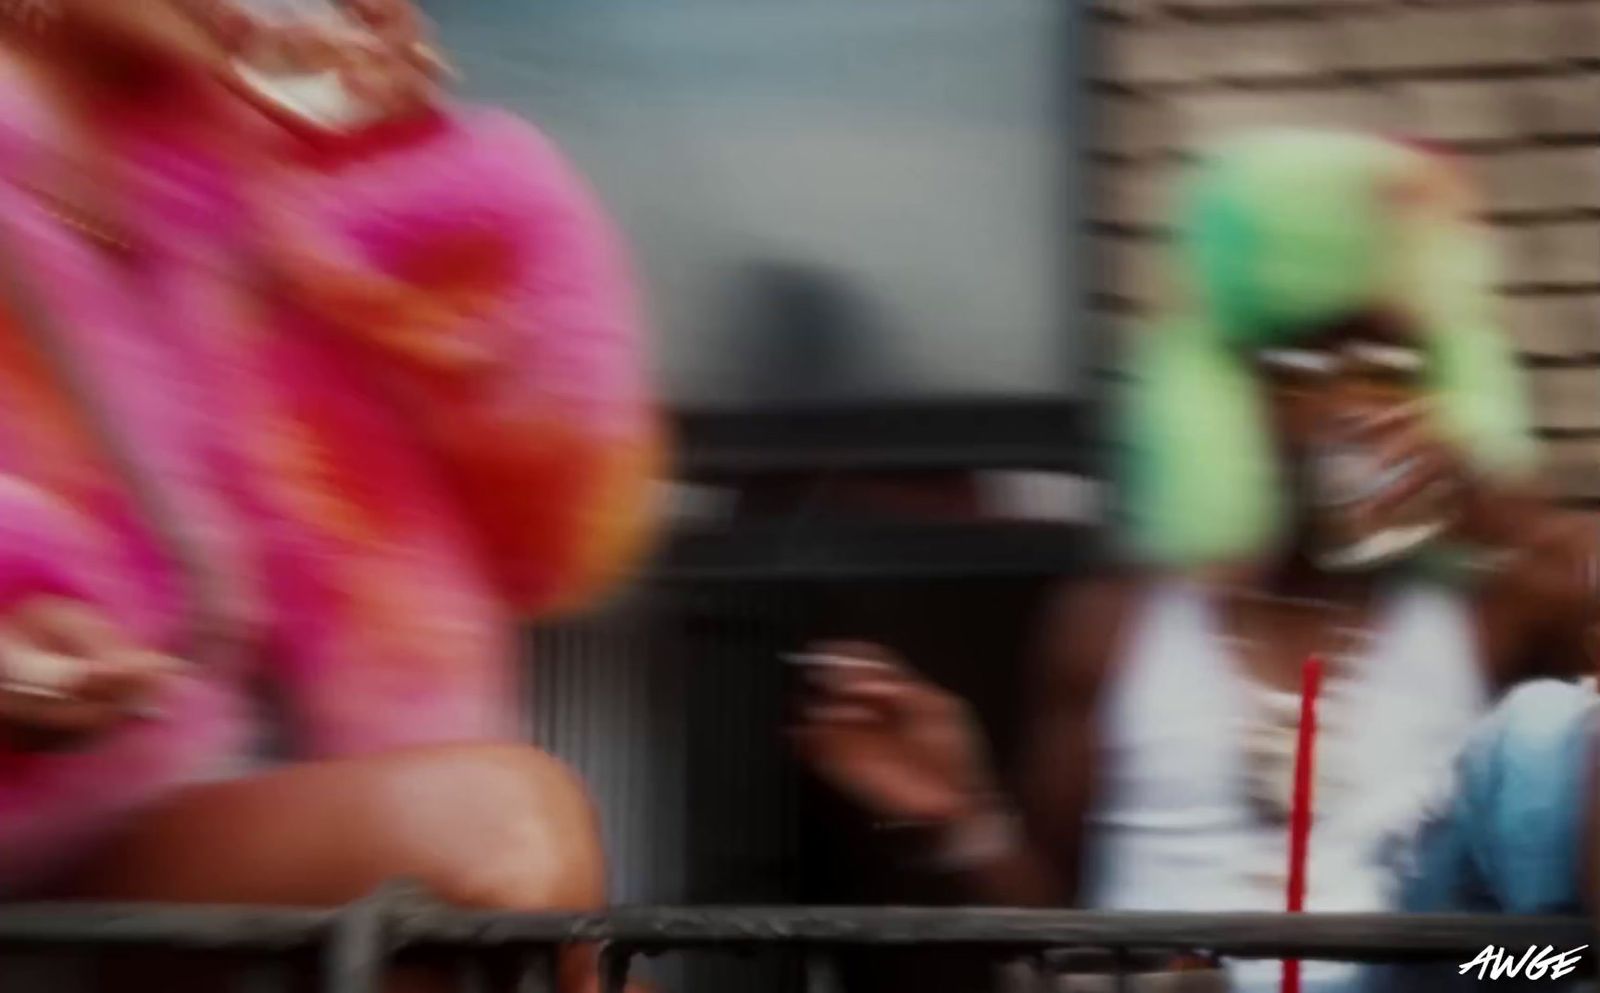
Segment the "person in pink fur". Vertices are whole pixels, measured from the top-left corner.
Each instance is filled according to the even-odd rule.
[[[514,117],[434,97],[427,73],[439,64],[408,9],[385,1],[356,3],[362,46],[308,29],[265,29],[216,4],[159,0],[8,0],[0,4],[0,367],[0,874],[0,895],[310,905],[348,901],[393,878],[408,877],[463,905],[510,909],[595,907],[604,893],[595,818],[578,780],[556,760],[516,741],[515,622],[588,603],[633,561],[649,530],[648,492],[663,450],[642,364],[641,318],[623,249],[577,174],[536,130]],[[258,59],[322,58],[380,118],[336,140],[256,113],[235,69],[241,52]]]

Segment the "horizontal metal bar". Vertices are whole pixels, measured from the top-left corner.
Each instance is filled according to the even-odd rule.
[[[724,528],[681,532],[665,545],[647,575],[656,582],[797,581],[904,578],[1055,576],[1084,570],[1103,560],[1100,529],[1084,524],[1047,524],[1010,522],[938,523],[877,522],[870,524],[847,524],[823,521],[797,524],[791,521],[778,524],[739,524]]]
[[[911,400],[774,407],[682,409],[675,416],[681,476],[692,479],[724,479],[776,473],[848,470],[906,471],[935,469],[1024,468],[1095,472],[1099,447],[1093,405],[1080,398],[1048,397],[1030,398],[974,398],[917,401]]]
[[[441,910],[408,914],[395,931],[396,940],[410,944],[496,944],[560,940],[623,942],[635,949],[693,946],[804,943],[868,946],[965,945],[1046,948],[1085,946],[1106,949],[1199,948],[1237,957],[1295,956],[1356,961],[1472,954],[1487,946],[1522,947],[1532,944],[1572,947],[1592,942],[1594,927],[1587,919],[1496,916],[1357,914],[1340,915],[1111,913],[980,908],[661,908],[622,908],[595,915],[510,915]]]
[[[1593,926],[1587,919],[1498,916],[1358,914],[1342,915],[1108,913],[981,908],[741,907],[637,907],[590,914],[515,914],[469,911],[410,902],[391,906],[385,933],[390,946],[484,947],[608,941],[642,952],[678,947],[803,944],[862,946],[968,945],[1024,949],[1087,947],[1106,949],[1199,948],[1238,957],[1297,957],[1365,961],[1474,954],[1489,944],[1511,948],[1550,944],[1562,948],[1595,943]],[[275,948],[313,943],[325,937],[342,911],[222,908],[18,906],[0,911],[0,944],[134,944],[216,948]]]
[[[204,949],[265,950],[307,946],[328,934],[345,911],[338,909],[312,909],[178,906],[153,904],[15,904],[0,909],[0,945],[51,945],[91,943],[110,945],[158,946]]]

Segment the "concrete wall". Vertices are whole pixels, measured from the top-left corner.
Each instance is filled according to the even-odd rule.
[[[783,335],[772,314],[787,302],[764,294],[760,274],[773,266],[805,273],[832,290],[846,309],[822,329],[795,329],[802,342],[837,335],[845,361],[808,371],[836,391],[883,395],[1054,393],[1075,385],[1077,329],[1063,326],[1077,310],[1075,270],[1061,254],[1062,163],[1070,161],[1072,128],[1059,128],[1055,58],[1063,19],[1059,0],[430,0],[425,4],[463,68],[467,92],[526,112],[554,137],[594,183],[631,239],[661,332],[657,349],[664,385],[675,399],[724,402],[770,400],[767,366],[782,365],[785,378],[808,376],[804,361],[776,343]]]

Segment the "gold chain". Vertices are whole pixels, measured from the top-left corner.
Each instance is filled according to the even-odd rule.
[[[121,255],[131,255],[134,249],[133,241],[120,226],[101,215],[97,215],[42,187],[20,182],[18,186],[31,195],[44,212],[80,237],[108,251]]]

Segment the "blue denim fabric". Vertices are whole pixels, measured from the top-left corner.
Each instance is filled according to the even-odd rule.
[[[1416,840],[1415,863],[1402,885],[1401,908],[1413,912],[1498,912],[1520,914],[1582,913],[1581,836],[1590,782],[1597,701],[1593,691],[1563,682],[1541,681],[1523,685],[1509,694],[1477,729],[1458,762],[1454,795],[1445,809],[1423,826]],[[1406,969],[1382,970],[1376,988],[1409,991],[1475,988],[1471,981],[1455,979],[1454,969]],[[1498,988],[1515,988],[1515,983],[1495,983]]]

